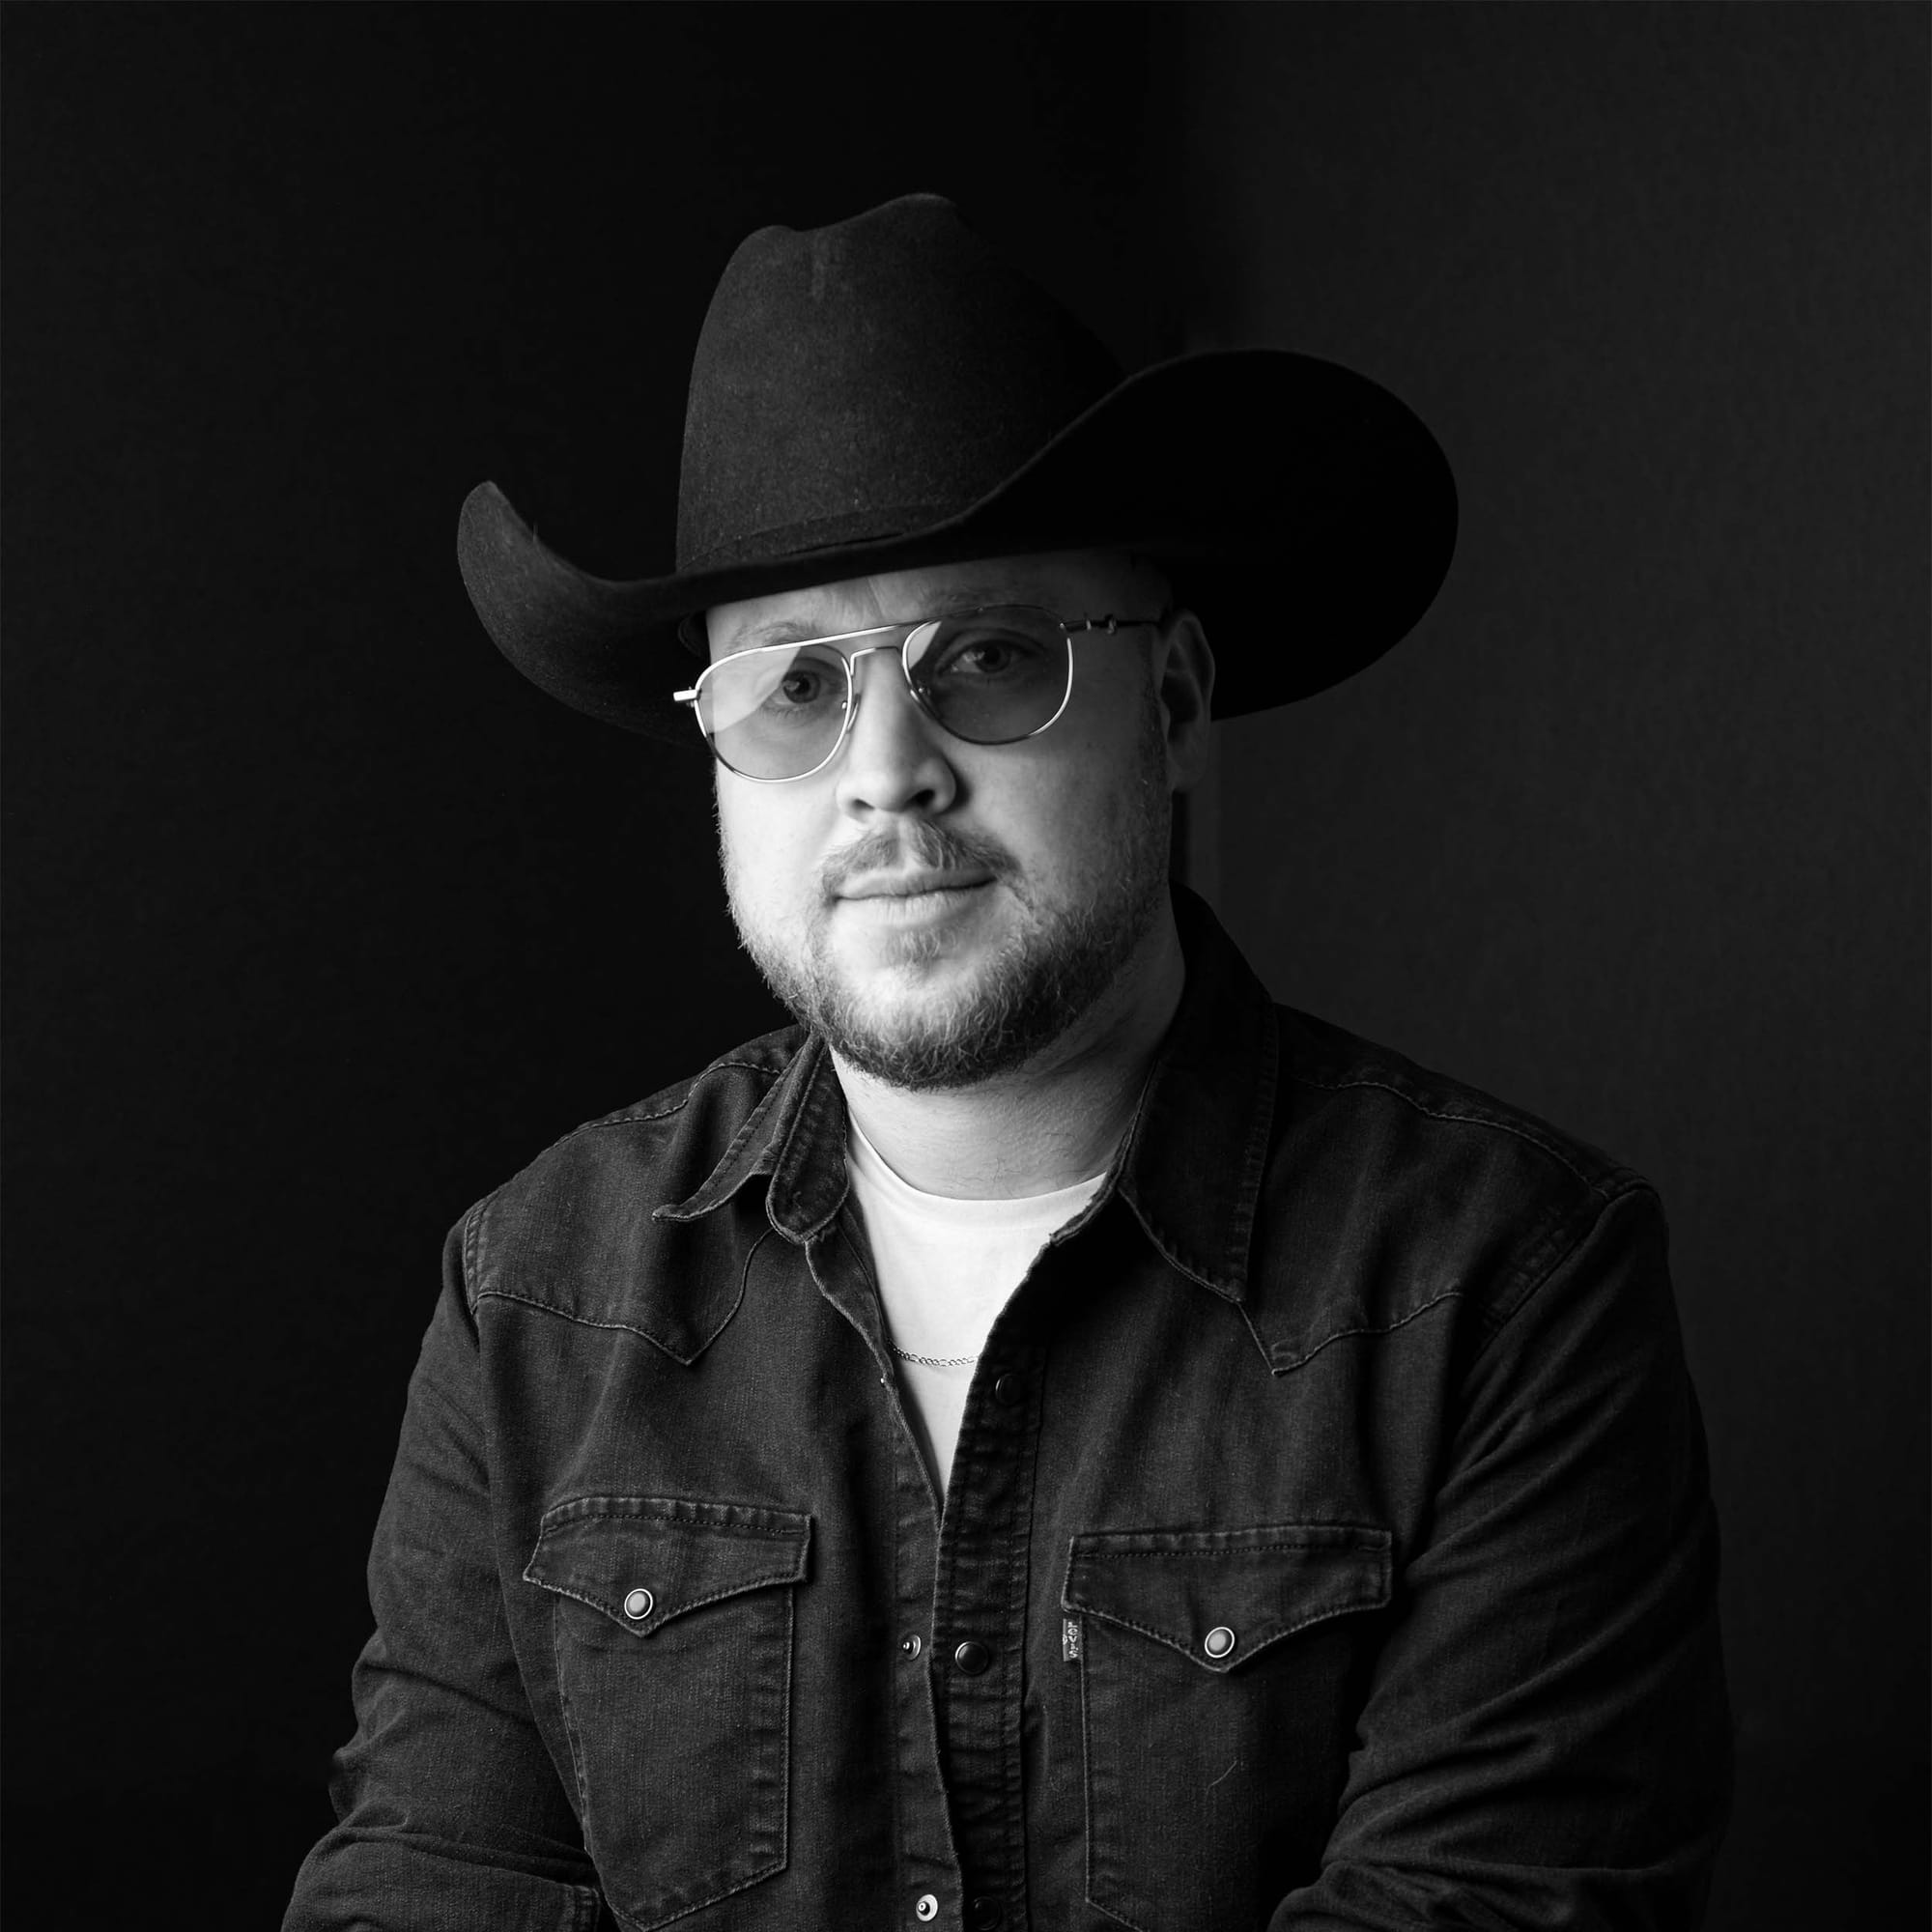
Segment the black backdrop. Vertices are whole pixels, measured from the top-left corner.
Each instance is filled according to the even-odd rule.
[[[1135,360],[1208,340],[1279,339],[1362,362],[1437,423],[1464,478],[1464,554],[1414,648],[1300,715],[1231,727],[1192,864],[1278,990],[1548,1112],[1651,1168],[1675,1210],[1686,1314],[1730,1532],[1726,1608],[1747,1770],[1717,1924],[1874,1924],[1923,1898],[1924,1481],[1924,22],[1918,8],[8,8],[4,17],[7,1031],[7,1904],[56,1896],[72,1923],[185,1900],[204,1925],[272,1923],[304,1843],[327,1823],[322,1783],[367,1616],[359,1573],[447,1222],[559,1130],[675,1077],[775,1017],[721,911],[702,759],[668,757],[549,705],[495,658],[466,607],[450,553],[461,495],[490,474],[567,554],[621,574],[668,562],[684,371],[709,288],[736,240],[767,219],[812,225],[915,186],[952,192]]]
[[[1619,1152],[1662,1188],[1688,1350],[1707,1419],[1724,1547],[1723,1615],[1739,1743],[1739,1804],[1712,1912],[1720,1928],[1925,1926],[1927,1350],[1927,11],[1897,7],[1292,8],[1267,22],[1218,8],[1195,23],[1192,96],[1236,128],[1293,130],[1205,147],[1184,196],[1207,229],[1189,322],[1197,337],[1278,337],[1361,362],[1415,405],[1455,461],[1464,519],[1452,577],[1413,644],[1308,705],[1222,727],[1217,895],[1230,926],[1277,994],[1502,1094]]]

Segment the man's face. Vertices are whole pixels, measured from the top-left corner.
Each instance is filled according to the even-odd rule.
[[[1030,1062],[1130,980],[1166,913],[1171,791],[1191,781],[1200,728],[1176,730],[1167,702],[1176,647],[1173,625],[1074,635],[1072,691],[1063,715],[1036,738],[985,747],[954,739],[915,704],[895,651],[858,660],[858,707],[841,751],[823,771],[782,783],[756,784],[718,766],[717,806],[726,890],[742,940],[780,998],[859,1070],[901,1088],[966,1087]],[[1063,617],[1161,617],[1167,591],[1157,576],[1111,553],[1073,553],[942,566],[859,579],[714,608],[707,618],[713,659],[760,644],[832,636],[996,604],[1034,604]],[[1182,618],[1181,658],[1199,644],[1198,627]],[[849,650],[897,639],[854,639]]]

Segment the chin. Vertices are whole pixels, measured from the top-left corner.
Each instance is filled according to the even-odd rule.
[[[973,950],[957,934],[935,930],[903,929],[882,931],[858,938],[842,949],[838,973],[844,998],[861,1003],[918,988],[928,989],[974,973]]]
[[[869,981],[838,987],[831,1009],[846,1016],[847,1028],[857,1028],[891,1047],[909,1046],[957,1033],[985,1003],[988,990],[983,976],[946,972],[936,967],[902,969],[872,977]]]

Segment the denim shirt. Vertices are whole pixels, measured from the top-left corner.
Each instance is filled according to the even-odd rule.
[[[1728,1798],[1730,1737],[1716,1613],[1718,1546],[1700,1421],[1681,1353],[1658,1199],[1640,1178],[1539,1122],[1269,1000],[1204,905],[1179,894],[1187,989],[1125,1138],[1095,1202],[1051,1240],[995,1322],[972,1380],[949,1494],[935,1496],[910,1427],[845,1172],[843,1094],[821,1041],[793,1029],[731,1053],[681,1087],[575,1131],[467,1214],[452,1235],[368,1569],[376,1630],[354,1674],[358,1727],[332,1784],[339,1823],[301,1868],[287,1927],[486,1928],[1679,1928],[1697,1924]]]

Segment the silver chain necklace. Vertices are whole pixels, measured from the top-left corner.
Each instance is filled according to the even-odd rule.
[[[973,1365],[979,1360],[978,1354],[948,1358],[931,1357],[899,1348],[895,1345],[889,1345],[896,1357],[917,1365],[932,1368],[948,1368]]]

